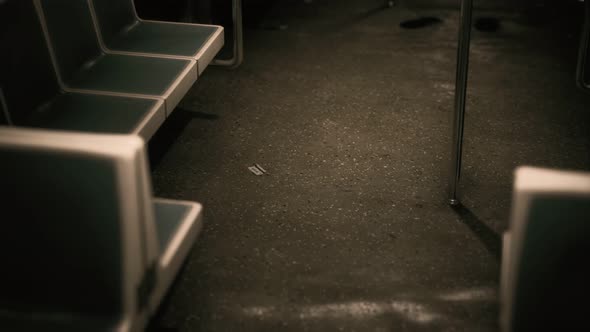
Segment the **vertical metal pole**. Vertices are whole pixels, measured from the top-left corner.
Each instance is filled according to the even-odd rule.
[[[578,87],[582,89],[587,91],[590,89],[590,85],[586,81],[586,71],[588,59],[588,49],[590,45],[590,0],[586,0],[584,4],[584,22],[581,35],[578,57],[578,60],[576,74],[576,80]]]
[[[243,36],[243,30],[242,7],[242,0],[232,0],[232,13],[234,29],[234,33],[233,54],[232,58],[228,60],[219,60],[217,59],[213,61],[214,65],[224,66],[232,68],[236,68],[242,63],[244,55]]]
[[[458,188],[461,170],[464,123],[468,73],[470,41],[473,5],[473,0],[462,0],[461,5],[461,18],[459,31],[456,76],[455,101],[455,110],[453,118],[451,164],[451,173],[449,185],[449,204],[456,205],[460,203],[458,197]]]

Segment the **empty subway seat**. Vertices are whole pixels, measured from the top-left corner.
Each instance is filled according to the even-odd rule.
[[[5,118],[9,117],[14,125],[21,126],[102,133],[139,134],[144,138],[149,139],[164,121],[166,116],[163,101],[158,98],[125,97],[103,93],[90,92],[86,93],[67,92],[60,87],[38,17],[31,1],[9,0],[2,5],[0,24],[0,41],[3,47],[0,57],[0,82],[3,113]]]
[[[197,79],[198,69],[195,60],[163,58],[152,56],[121,54],[116,54],[101,47],[92,17],[88,0],[33,0],[45,31],[59,79],[63,87],[69,91],[101,91],[141,97],[158,97],[164,99],[167,114],[171,113]]]
[[[0,249],[3,266],[0,276],[0,331],[140,331],[161,301],[200,231],[202,223],[201,206],[196,203],[152,198],[150,180],[143,140],[133,135],[97,135],[5,128],[0,128],[0,197],[2,211],[2,227]]]
[[[107,49],[114,51],[192,58],[197,61],[198,71],[202,73],[223,46],[224,42],[223,28],[219,26],[170,22],[143,20],[138,17],[132,0],[91,0],[95,20],[98,27],[99,35]]]
[[[511,219],[509,230],[504,236],[504,242],[501,281],[501,326],[503,332],[530,331],[569,331],[584,330],[583,326],[587,326],[587,315],[590,311],[590,305],[588,301],[590,297],[590,268],[587,257],[590,250],[590,173],[552,170],[528,167],[517,169],[514,188]]]

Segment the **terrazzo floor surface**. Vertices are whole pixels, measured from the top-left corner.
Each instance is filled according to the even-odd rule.
[[[206,207],[205,228],[151,326],[155,330],[192,331],[497,331],[500,235],[508,223],[513,170],[520,164],[586,170],[590,169],[590,96],[576,89],[574,79],[579,20],[556,19],[535,25],[515,12],[476,11],[475,17],[492,16],[500,19],[500,29],[495,32],[473,31],[462,184],[462,208],[452,209],[445,203],[450,144],[450,123],[453,106],[458,10],[417,8],[401,5],[391,9],[380,9],[381,1],[320,0],[309,3],[290,1],[268,14],[288,26],[285,30],[253,29],[246,30],[246,59],[236,71],[210,66],[151,143],[154,187],[156,196],[199,201]],[[439,17],[442,23],[415,30],[400,29],[399,22],[425,16]],[[257,163],[268,172],[258,177],[247,169]]]

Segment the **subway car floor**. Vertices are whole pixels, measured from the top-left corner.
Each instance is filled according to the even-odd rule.
[[[451,9],[379,8],[383,1],[294,1],[270,13],[286,25],[286,29],[248,29],[245,36],[246,60],[237,70],[210,67],[150,144],[155,196],[201,201],[206,209],[206,224],[199,239],[150,328],[159,331],[497,331],[501,235],[508,223],[513,169],[521,164],[585,170],[590,169],[590,97],[576,88],[574,78],[578,32],[582,19],[555,19],[536,23],[515,12],[476,11],[474,18],[492,16],[500,19],[500,30],[493,32],[473,31],[465,137],[464,165],[461,184],[463,207],[452,210],[446,202],[457,35],[459,12]],[[427,16],[439,17],[442,22],[418,29],[400,29],[400,21]],[[259,164],[268,174],[256,176],[247,167]]]

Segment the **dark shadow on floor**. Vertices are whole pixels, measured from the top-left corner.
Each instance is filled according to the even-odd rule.
[[[501,260],[501,251],[502,245],[501,236],[483,222],[466,207],[462,205],[452,207],[463,223],[468,226],[471,230],[480,240],[491,254],[499,261]]]
[[[177,108],[164,123],[152,138],[148,144],[148,149],[151,169],[154,169],[161,160],[170,147],[176,140],[191,120],[196,119],[212,121],[218,120],[219,116],[215,114],[193,111],[181,108]]]
[[[150,332],[178,332],[181,331],[177,328],[170,328],[154,327],[150,327],[145,331]]]
[[[178,281],[180,276],[186,273],[187,268],[189,259],[187,259],[181,266],[178,273],[172,283],[169,290],[163,298],[156,311],[153,316],[148,323],[148,325],[145,330],[147,332],[181,332],[181,327],[175,326],[162,326],[160,323],[162,316],[165,311],[169,309],[172,295],[178,285]]]
[[[420,18],[404,21],[400,23],[400,27],[406,29],[416,29],[428,27],[440,24],[443,22],[440,18],[436,17],[422,17]]]
[[[216,120],[219,119],[219,115],[210,113],[195,111],[188,109],[181,108],[177,108],[176,112],[179,113],[188,113],[187,116],[192,119],[212,120]]]

